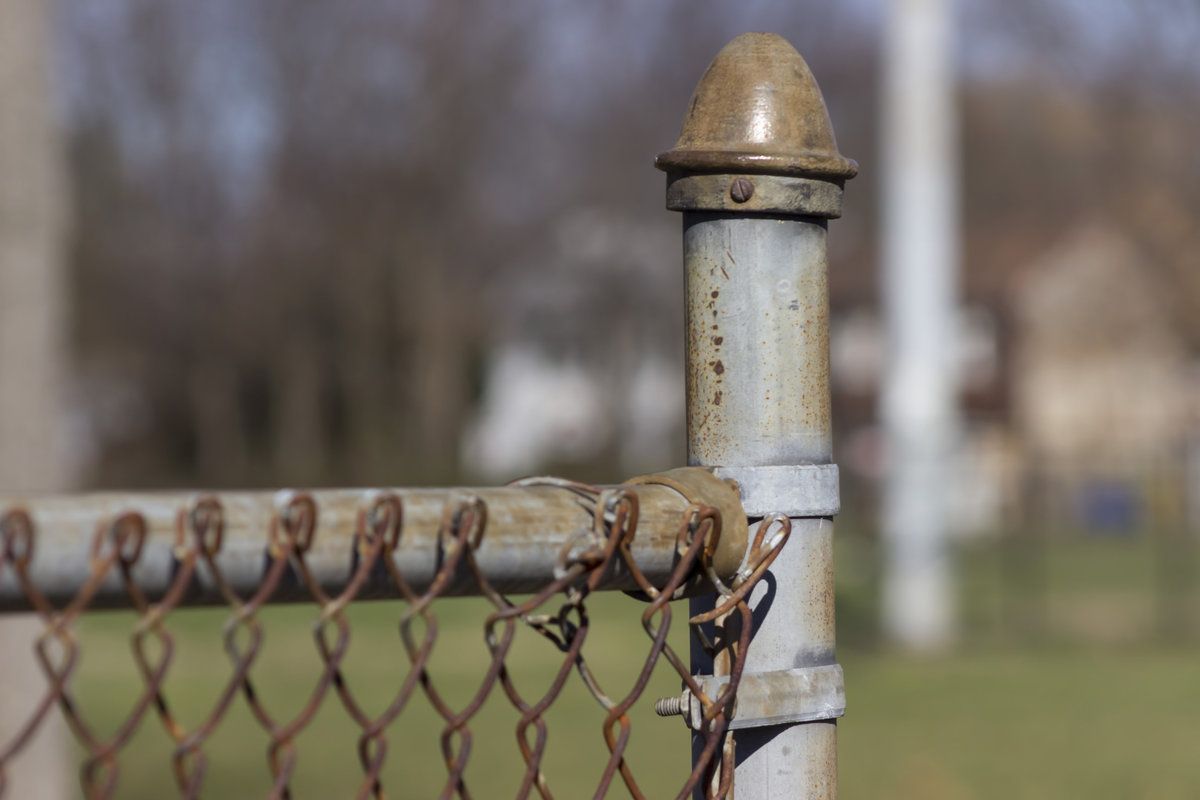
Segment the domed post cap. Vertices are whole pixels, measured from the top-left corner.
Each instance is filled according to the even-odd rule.
[[[732,40],[717,54],[694,91],[676,147],[656,157],[656,167],[669,173],[749,173],[810,178],[839,183],[857,174],[857,163],[839,153],[828,113],[819,88],[806,62],[785,38],[772,33],[745,33]]]

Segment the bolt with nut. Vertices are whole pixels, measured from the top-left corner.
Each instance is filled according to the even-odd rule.
[[[688,689],[684,689],[680,695],[671,697],[660,698],[655,702],[654,711],[660,717],[682,716],[686,725],[690,723],[688,717],[691,710],[692,693]]]

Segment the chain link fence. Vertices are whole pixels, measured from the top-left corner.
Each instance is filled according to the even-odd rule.
[[[657,702],[657,713],[681,716],[691,733],[691,770],[680,763],[678,797],[732,798],[735,766],[740,800],[786,797],[832,800],[837,794],[836,720],[845,712],[843,677],[835,646],[832,519],[841,508],[831,446],[827,222],[841,215],[843,186],[858,166],[839,152],[819,88],[803,58],[779,35],[754,33],[738,36],[718,53],[698,84],[675,146],[654,162],[667,174],[667,208],[683,213],[688,467],[605,487],[546,477],[490,489],[71,496],[0,501],[0,611],[33,611],[42,628],[32,651],[46,683],[28,719],[0,749],[0,794],[12,775],[11,765],[57,711],[85,754],[79,776],[88,797],[113,797],[138,732],[157,726],[171,744],[171,773],[180,796],[197,798],[205,789],[217,731],[244,712],[266,734],[271,798],[298,792],[299,738],[331,706],[349,720],[361,775],[338,796],[409,796],[413,788],[383,773],[418,710],[426,714],[419,732],[437,738],[445,776],[440,798],[496,796],[494,776],[467,771],[474,753],[502,746],[482,726],[484,704],[510,706],[519,719],[507,747],[522,775],[516,797],[555,797],[548,774],[549,711],[577,688],[603,711],[594,798],[622,787],[634,799],[647,796],[633,767],[632,711],[644,698],[657,667],[681,682],[683,694]],[[136,617],[129,634],[140,690],[115,725],[102,725],[79,703],[80,628],[88,610],[131,608]],[[207,604],[229,609],[221,637],[229,676],[205,713],[188,714],[168,677],[179,668],[179,608]],[[286,713],[261,676],[268,603],[312,603],[316,679]],[[350,605],[372,599],[398,600],[399,684],[386,704],[346,674],[353,637]],[[486,653],[473,690],[459,700],[432,658],[439,651],[438,600],[467,595],[483,598]],[[597,670],[587,603],[600,590],[623,591],[641,599],[642,650],[623,638],[621,655],[642,664],[621,687]],[[544,639],[557,667],[550,681],[524,681],[513,658],[517,633]],[[668,639],[678,621],[671,601],[689,601],[687,660]],[[400,760],[425,775],[429,762]]]
[[[444,491],[436,523],[427,531],[433,501],[425,494],[398,491],[278,493],[256,538],[250,531],[245,509],[269,501],[264,495],[202,495],[180,503],[177,498],[61,498],[10,505],[0,521],[4,547],[0,588],[6,608],[32,608],[43,625],[33,653],[46,679],[44,692],[13,740],[0,744],[0,792],[4,792],[7,769],[53,713],[61,713],[85,754],[79,776],[87,797],[113,797],[120,789],[121,760],[138,756],[126,748],[140,727],[157,724],[172,743],[171,769],[181,797],[201,797],[210,765],[204,747],[237,702],[244,703],[267,736],[272,797],[288,797],[299,757],[295,742],[325,704],[335,704],[355,723],[361,779],[345,796],[390,797],[382,779],[390,735],[415,703],[427,703],[442,721],[438,736],[446,776],[441,798],[491,795],[467,784],[466,771],[474,747],[503,747],[495,741],[476,742],[471,723],[490,696],[502,696],[520,717],[509,745],[524,769],[517,797],[555,797],[542,765],[551,733],[544,716],[569,680],[579,681],[605,712],[596,756],[604,765],[594,796],[603,796],[619,781],[633,798],[645,796],[625,756],[632,732],[630,710],[641,701],[654,668],[662,663],[677,675],[701,712],[692,719],[701,751],[677,796],[687,797],[700,785],[712,797],[728,797],[734,771],[726,733],[754,623],[746,599],[788,539],[791,522],[776,516],[758,526],[743,563],[728,583],[718,572],[723,514],[673,478],[661,478],[658,485],[599,487],[558,479],[532,479],[503,491]],[[72,682],[84,652],[75,631],[82,615],[95,608],[124,605],[137,612],[129,636],[141,690],[111,735],[103,736],[81,710]],[[170,616],[184,606],[216,602],[229,608],[221,640],[229,676],[211,709],[200,720],[184,721],[164,688],[176,651]],[[256,686],[255,664],[268,632],[258,615],[265,605],[282,600],[314,603],[313,652],[321,671],[308,696],[290,710],[268,708]],[[379,698],[360,695],[341,668],[354,639],[347,606],[380,595],[400,598],[395,621],[407,663],[398,666],[399,688],[378,714]],[[625,586],[642,599],[643,664],[631,686],[605,687],[587,662],[588,598],[598,590]],[[435,601],[452,595],[481,595],[491,607],[481,625],[490,661],[480,665],[478,686],[465,706],[449,702],[429,661],[439,642]],[[518,598],[502,590],[514,577],[495,574],[495,553],[526,547],[510,536],[514,512],[518,499],[540,505],[552,520],[563,503],[582,515],[558,535],[548,582]],[[691,674],[686,659],[667,642],[672,625],[680,625],[670,600],[699,592],[715,594],[713,609],[686,619],[694,645],[727,666],[728,681],[711,697]],[[550,686],[541,695],[524,692],[505,660],[520,627],[544,638],[559,665]],[[634,542],[662,547],[650,572],[638,561],[649,552]],[[50,535],[52,529],[92,526],[91,537]],[[342,578],[330,580],[327,562],[331,557],[345,561]],[[229,556],[238,552],[240,575],[231,574]],[[658,703],[660,713],[682,712],[669,701]],[[413,567],[414,558],[430,557],[430,569]],[[353,514],[346,513],[350,496],[358,496]],[[103,507],[120,507],[111,514],[94,514]],[[256,567],[246,572],[246,553]]]

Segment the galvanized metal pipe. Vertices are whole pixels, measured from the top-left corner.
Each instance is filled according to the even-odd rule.
[[[688,365],[687,369],[689,465],[766,466],[827,463],[831,456],[830,402],[828,380],[828,305],[825,221],[820,219],[718,212],[686,212],[683,242],[687,285]]]
[[[315,534],[304,561],[327,592],[338,592],[353,575],[357,561],[358,516],[381,491],[394,492],[403,506],[403,527],[393,557],[401,575],[418,592],[431,584],[445,552],[438,533],[446,507],[472,496],[486,503],[487,523],[482,540],[474,552],[476,562],[496,590],[509,593],[533,592],[551,583],[563,548],[586,546],[580,535],[592,529],[594,502],[558,485],[470,489],[318,490],[309,493],[317,508]],[[0,499],[0,514],[17,507],[29,512],[36,530],[31,568],[32,582],[58,606],[69,601],[92,573],[91,543],[96,532],[127,510],[141,514],[148,526],[145,547],[133,571],[135,582],[152,600],[162,595],[172,580],[176,564],[177,516],[195,501],[197,493],[107,494]],[[704,470],[680,469],[641,479],[625,487],[638,497],[639,519],[631,547],[636,562],[651,583],[662,584],[677,561],[676,542],[684,512],[693,501],[717,507],[727,522],[713,563],[723,580],[731,580],[743,557],[747,531],[738,497],[731,485]],[[268,564],[268,529],[279,508],[280,492],[231,492],[214,495],[222,505],[224,524],[223,543],[216,561],[234,590],[245,596],[257,590]],[[10,568],[0,571],[0,611],[26,610],[30,606]],[[90,606],[125,607],[131,602],[117,574],[110,574]],[[223,603],[208,572],[200,568],[195,589],[186,596],[185,604]],[[357,597],[395,597],[395,590],[382,573],[371,579]],[[618,565],[607,577],[601,589],[630,590],[638,588],[627,570]],[[301,585],[281,586],[272,601],[300,601],[308,598]],[[479,593],[476,584],[466,575],[441,594],[462,595]],[[697,580],[692,590],[705,589]]]
[[[744,34],[721,50],[697,88],[676,149],[660,156],[657,165],[668,172],[668,207],[684,212],[684,257],[687,295],[689,464],[717,467],[717,473],[739,480],[748,513],[758,516],[775,510],[794,515],[791,539],[751,599],[758,627],[746,663],[744,688],[760,685],[778,693],[775,700],[794,707],[790,718],[810,721],[777,724],[768,697],[752,704],[761,719],[745,719],[742,694],[735,717],[735,793],[738,800],[836,797],[836,707],[823,714],[793,695],[827,683],[807,679],[832,676],[840,697],[840,669],[836,669],[831,515],[836,509],[836,477],[831,462],[826,219],[840,215],[841,185],[857,168],[838,153],[821,95],[803,59],[783,38],[767,34]],[[719,673],[722,667],[693,652],[694,673]],[[706,609],[705,599],[692,600],[697,611]]]
[[[733,215],[685,214],[684,250],[688,288],[691,424],[689,428],[690,458],[725,467],[830,463],[832,454],[829,409],[825,221],[800,218],[761,218]],[[791,538],[751,601],[761,619],[747,660],[747,674],[836,664],[832,574],[832,522],[828,519],[794,518]],[[836,727],[831,720],[737,731],[736,792],[739,797],[833,797],[836,787]],[[720,325],[722,345],[713,345],[712,319]],[[723,274],[716,262],[737,266]],[[710,364],[724,365],[720,376]],[[773,787],[761,793],[752,787]]]

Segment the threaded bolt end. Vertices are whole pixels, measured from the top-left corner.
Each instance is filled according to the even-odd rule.
[[[656,701],[654,708],[656,714],[661,717],[679,716],[683,714],[684,708],[684,699],[680,695],[675,697],[661,698]]]

